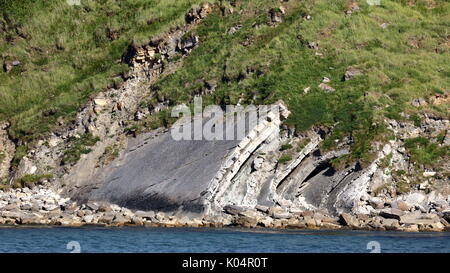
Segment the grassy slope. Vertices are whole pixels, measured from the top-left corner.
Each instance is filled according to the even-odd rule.
[[[114,76],[126,70],[126,66],[119,63],[120,57],[132,41],[139,43],[158,33],[165,31],[171,26],[182,23],[186,12],[193,4],[201,2],[197,0],[167,0],[163,1],[151,0],[103,0],[99,1],[83,0],[81,6],[71,6],[62,0],[0,0],[0,54],[0,60],[5,61],[19,60],[22,64],[16,67],[9,73],[0,72],[0,120],[11,119],[12,125],[10,132],[17,139],[30,140],[49,130],[59,117],[65,117],[73,115],[79,107],[92,94],[97,92],[111,84]],[[117,33],[119,38],[112,40],[110,33]],[[148,24],[149,19],[152,23]]]
[[[269,103],[281,98],[288,103],[292,113],[289,123],[301,130],[309,129],[314,124],[337,125],[332,136],[324,142],[325,148],[332,148],[336,140],[351,134],[355,142],[350,160],[358,158],[370,159],[370,143],[384,131],[380,117],[385,116],[401,120],[400,111],[411,112],[418,111],[410,106],[411,99],[444,92],[450,88],[450,63],[448,41],[450,22],[450,4],[446,1],[436,1],[438,7],[428,10],[421,2],[411,7],[404,1],[382,1],[382,6],[370,7],[363,1],[358,1],[361,11],[348,16],[343,13],[347,9],[345,1],[292,1],[282,4],[291,6],[282,24],[277,27],[270,27],[265,24],[268,20],[267,9],[281,5],[278,1],[242,1],[240,8],[244,14],[232,14],[225,19],[218,13],[211,15],[197,31],[202,41],[201,46],[191,54],[182,69],[162,80],[156,87],[159,93],[165,93],[174,100],[189,99],[201,88],[204,80],[216,80],[219,84],[210,101],[216,103],[236,103],[242,94],[249,104],[254,97],[257,103]],[[355,66],[364,71],[364,75],[345,82],[341,78],[349,65]],[[330,85],[337,89],[335,93],[325,93],[317,87],[324,76],[331,79]],[[323,56],[316,56],[314,51],[306,46],[313,41],[318,42]],[[446,105],[426,109],[441,115],[448,115]],[[227,35],[227,29],[240,23],[244,27],[232,35]],[[310,14],[314,20],[303,20],[301,14]],[[249,46],[242,46],[243,42],[249,38],[254,42]],[[419,49],[410,44],[413,40],[419,40]],[[312,91],[303,95],[303,89],[310,86]],[[255,22],[261,23],[260,29],[252,27]],[[386,29],[381,28],[382,23],[389,23]]]
[[[332,136],[324,144],[326,148],[334,147],[334,140],[350,134],[354,139],[352,159],[369,157],[370,142],[383,131],[380,120],[384,116],[400,119],[400,111],[411,113],[418,110],[409,105],[412,98],[425,97],[450,89],[450,60],[449,56],[450,2],[435,0],[436,7],[430,10],[425,6],[431,1],[419,0],[412,7],[407,0],[381,0],[382,6],[368,6],[365,1],[358,1],[361,11],[345,16],[346,1],[328,0],[311,0],[282,2],[288,9],[284,22],[276,27],[268,26],[268,9],[280,7],[280,1],[245,0],[236,2],[235,13],[223,17],[217,9],[195,31],[200,37],[201,43],[184,62],[181,68],[155,85],[154,89],[176,102],[187,101],[204,86],[204,81],[215,81],[218,85],[216,91],[205,100],[211,103],[225,104],[236,103],[241,96],[248,103],[270,103],[280,98],[285,100],[293,113],[288,123],[303,131],[316,124],[337,125]],[[17,5],[4,10],[5,15],[2,23],[8,30],[0,34],[0,53],[3,59],[19,59],[23,64],[9,74],[0,73],[0,120],[9,118],[12,122],[11,134],[20,139],[27,140],[47,131],[59,116],[69,117],[88,96],[110,84],[112,76],[127,68],[116,62],[132,39],[140,42],[182,20],[184,14],[194,1],[162,1],[126,0],[82,1],[82,7],[70,7],[62,1],[32,1],[33,12],[19,12],[22,1],[14,1]],[[364,75],[345,82],[341,79],[348,65],[353,65],[364,71]],[[324,77],[329,77],[336,92],[326,93],[317,87]],[[421,110],[432,111],[441,115],[448,115],[446,105]],[[107,38],[108,29],[119,31],[119,39],[111,41]],[[307,46],[312,40],[319,43],[321,56]],[[229,28],[240,23],[243,27],[232,35],[227,34]],[[310,14],[313,20],[303,20],[302,15]],[[302,92],[308,85],[312,89],[307,95]],[[147,19],[160,19],[148,26]],[[30,38],[22,38],[17,33],[25,33]],[[385,29],[381,27],[382,22],[390,24]],[[12,1],[0,0],[2,6]]]

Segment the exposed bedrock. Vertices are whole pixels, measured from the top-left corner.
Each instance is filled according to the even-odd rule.
[[[176,213],[191,214],[220,215],[228,204],[252,209],[257,206],[272,207],[280,206],[289,211],[325,209],[333,214],[351,211],[363,195],[367,192],[368,179],[375,169],[368,168],[363,170],[357,165],[338,171],[331,166],[330,160],[348,153],[347,149],[337,150],[322,154],[318,146],[322,140],[323,132],[312,130],[301,137],[289,136],[288,132],[280,131],[281,122],[289,113],[283,103],[279,102],[279,110],[263,116],[258,123],[246,127],[244,139],[225,140],[175,140],[170,131],[156,133],[152,132],[128,139],[126,149],[119,158],[95,176],[78,183],[77,189],[71,193],[73,198],[83,201],[107,201],[130,209],[162,211]],[[224,128],[223,133],[224,137],[237,130],[236,126],[226,126],[231,118],[226,117],[217,123]],[[180,124],[190,124],[193,131],[200,129],[207,123],[207,118],[202,124],[197,124],[189,119]],[[290,158],[286,163],[281,159],[287,154]],[[282,145],[290,145],[288,151],[281,149]]]
[[[208,188],[211,181],[219,171],[222,160],[238,145],[238,141],[221,140],[217,141],[197,140],[185,140],[175,141],[169,131],[159,136],[143,135],[130,143],[125,155],[117,164],[111,167],[111,173],[105,178],[104,183],[99,189],[92,192],[91,199],[99,199],[106,200],[119,205],[135,209],[148,210],[174,211],[181,209],[185,211],[200,212],[204,210],[204,202],[202,195]]]
[[[242,129],[237,122],[232,123],[231,120],[236,120],[235,116],[228,115],[218,120],[216,124],[224,125],[222,140],[208,140],[204,136],[199,140],[175,140],[170,130],[159,134],[152,133],[144,134],[128,140],[127,148],[120,158],[114,162],[98,176],[80,183],[73,197],[82,200],[104,200],[134,209],[170,211],[179,211],[197,213],[205,212],[209,207],[213,195],[221,189],[222,180],[236,174],[247,160],[262,143],[279,132],[280,119],[271,112],[260,115],[260,123],[250,122],[247,114],[245,118],[243,139],[239,138],[238,130]],[[191,137],[196,132],[202,132],[210,119],[204,119],[203,123],[191,122],[190,119],[181,123],[178,129],[182,126],[191,125]]]

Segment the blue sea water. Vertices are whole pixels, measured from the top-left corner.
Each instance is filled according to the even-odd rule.
[[[258,253],[271,252],[316,253],[368,253],[372,251],[387,252],[411,253],[420,252],[450,252],[450,233],[412,233],[390,232],[336,231],[300,231],[296,230],[238,229],[234,228],[214,229],[201,228],[197,229],[189,228],[72,228],[0,228],[0,253],[42,253],[55,252],[66,253],[74,251],[85,253],[109,252],[120,253],[142,253],[205,252],[209,253],[232,252],[254,252]]]

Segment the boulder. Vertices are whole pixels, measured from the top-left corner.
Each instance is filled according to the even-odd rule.
[[[106,99],[102,98],[98,98],[94,99],[94,104],[97,106],[103,107],[107,105],[108,103],[108,101]]]
[[[92,215],[87,215],[83,217],[82,216],[82,221],[86,223],[92,223],[94,219],[94,216]]]
[[[126,217],[125,217],[121,214],[117,214],[112,221],[111,224],[117,226],[122,226],[130,223],[130,219]]]
[[[409,224],[411,225],[405,225],[402,230],[408,232],[419,232],[419,228],[418,225],[414,224]]]
[[[232,215],[238,215],[239,213],[244,211],[244,208],[238,206],[232,205],[227,205],[223,207],[224,212],[229,214]]]
[[[394,208],[389,208],[391,209],[386,209],[382,210],[379,214],[381,217],[389,219],[393,219],[400,220],[400,218],[403,214],[404,216],[404,212],[398,209]]]
[[[413,225],[411,224],[422,225],[432,225],[438,222],[440,223],[441,221],[438,215],[434,214],[418,213],[411,213],[403,215],[400,218],[400,223],[404,224],[408,224]]]
[[[385,230],[385,228],[382,223],[382,222],[384,218],[378,216],[374,216],[376,217],[371,218],[368,223],[368,226],[372,228],[372,229],[379,230]]]
[[[269,207],[261,205],[256,205],[255,208],[257,210],[264,213],[268,213],[269,209]]]
[[[314,212],[312,211],[300,211],[302,212],[294,213],[297,215],[301,217],[309,216],[313,216],[314,214]]]
[[[98,219],[98,223],[100,223],[110,225],[114,219],[116,217],[112,214],[106,214],[102,216]]]
[[[362,75],[362,71],[356,68],[351,66],[349,67],[348,67],[344,75],[344,80],[347,81],[357,76]]]
[[[189,217],[185,216],[181,217],[181,218],[177,220],[177,225],[180,226],[188,226],[190,222],[190,221]],[[211,223],[215,223],[217,221],[212,220],[214,221],[211,221]]]
[[[426,106],[428,103],[422,98],[416,98],[418,99],[414,99],[411,101],[411,105],[415,107],[419,107]]]
[[[412,206],[421,205],[425,199],[426,197],[424,194],[416,192],[417,193],[412,193],[405,196],[404,199],[405,202]]]
[[[411,205],[410,205],[407,203],[403,201],[399,200],[392,202],[391,205],[392,208],[398,209],[402,211],[409,211],[411,209]]]
[[[369,214],[356,214],[357,219],[363,221],[365,221],[369,220]]]
[[[450,223],[444,219],[440,219],[440,221],[447,230],[450,229]]]
[[[3,68],[4,72],[8,73],[9,72],[12,70],[13,66],[11,63],[8,62],[3,64]]]
[[[40,217],[37,216],[37,215],[25,213],[23,214],[21,214],[19,222],[23,225],[29,225],[38,224],[40,221]]]
[[[450,211],[443,211],[442,214],[442,218],[446,220],[446,221],[450,223]]]
[[[382,219],[382,224],[385,228],[386,230],[397,229],[400,227],[399,222],[397,219]]]
[[[339,223],[339,218],[335,218],[327,216],[325,216],[322,218],[321,219],[322,224],[325,223],[335,224],[335,225]]]
[[[241,26],[240,24],[232,27],[228,30],[228,34],[231,35],[235,33],[240,29],[242,28],[242,24]]]
[[[235,224],[239,226],[246,227],[244,228],[249,228],[256,227],[258,222],[255,218],[244,216],[240,216],[235,220]]]
[[[276,24],[278,23],[282,23],[283,21],[283,14],[282,9],[271,9],[269,12],[270,18],[272,23]]]
[[[9,204],[5,206],[2,209],[2,211],[10,211],[17,210],[19,208],[17,204]]]
[[[86,211],[84,210],[78,210],[76,213],[77,216],[80,217],[84,217],[86,215]]]
[[[99,208],[98,204],[94,202],[88,202],[86,205],[87,208],[93,211],[97,211]]]
[[[132,217],[131,222],[134,225],[139,226],[143,226],[144,224],[144,222],[142,218],[138,217],[134,216],[136,217]]]
[[[308,228],[315,228],[317,227],[317,223],[313,217],[309,216],[305,216],[304,218],[304,222]]]
[[[272,219],[274,218],[268,217],[262,217],[264,218],[259,219],[257,224],[260,226],[267,228],[270,228],[271,227],[274,220]]]
[[[33,206],[32,205],[28,203],[23,203],[25,204],[21,204],[20,207],[21,210],[32,210]]]
[[[317,50],[319,49],[319,46],[317,42],[310,42],[308,45],[309,48]]]
[[[102,212],[111,212],[112,210],[111,206],[109,204],[103,202],[101,203],[100,204],[99,202],[98,207],[97,211]]]
[[[334,88],[330,86],[325,83],[321,83],[320,85],[319,83],[319,88],[323,90],[328,93],[336,91],[335,90]]]
[[[342,213],[340,216],[340,220],[339,220],[342,225],[352,227],[358,227],[359,225],[359,221],[353,216],[347,213]]]
[[[434,177],[436,174],[436,172],[432,171],[425,171],[427,172],[423,172],[423,176],[426,177]]]
[[[133,214],[137,217],[143,218],[145,220],[154,220],[156,215],[154,211],[137,211]]]
[[[287,221],[287,222],[285,227],[291,229],[304,229],[308,227],[303,219],[291,218]]]
[[[420,232],[421,231],[427,231],[440,232],[444,230],[445,228],[445,226],[439,221],[437,222],[422,224],[423,223],[418,224]]]
[[[289,212],[283,211],[281,212],[274,212],[270,215],[274,218],[277,219],[288,219],[292,217],[292,216]]]
[[[7,218],[15,219],[20,218],[21,214],[19,211],[1,211],[0,214],[0,216]]]
[[[44,209],[42,210],[51,211],[58,210],[61,208],[57,205],[53,204],[45,204],[42,208]]]
[[[164,221],[166,218],[166,214],[163,212],[158,212],[157,214],[156,212],[155,219],[159,221]]]
[[[240,216],[244,216],[252,218],[257,218],[259,217],[258,213],[254,210],[247,210],[243,211],[237,214]]]

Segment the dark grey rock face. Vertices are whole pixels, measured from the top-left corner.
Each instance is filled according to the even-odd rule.
[[[146,140],[145,136],[131,144],[123,160],[116,165],[101,187],[92,193],[92,199],[103,199],[119,205],[134,209],[149,210],[174,211],[180,209],[195,212],[203,211],[202,193],[207,190],[209,184],[219,170],[223,160],[232,149],[237,145],[239,141],[221,140],[217,141],[195,140],[186,140],[174,141],[169,131],[160,136]]]
[[[178,140],[174,138],[171,131],[166,132],[156,136],[152,133],[145,134],[129,140],[127,149],[124,155],[105,171],[105,176],[99,179],[98,188],[89,193],[87,199],[106,201],[132,209],[161,211],[202,213],[205,208],[205,195],[210,189],[212,181],[219,171],[224,161],[241,141],[237,134],[238,128],[243,129],[245,137],[249,130],[255,127],[256,123],[250,120],[246,111],[244,122],[239,124],[243,127],[238,127],[234,116],[217,117],[215,124],[222,127],[221,133],[219,140],[207,140],[212,138],[206,134],[206,124],[212,124],[214,115],[205,114],[202,122],[193,122],[189,119],[180,122],[171,129],[178,132],[182,129],[190,133],[190,138],[186,140]],[[194,135],[199,136],[198,132],[203,132],[203,137],[197,139]]]

